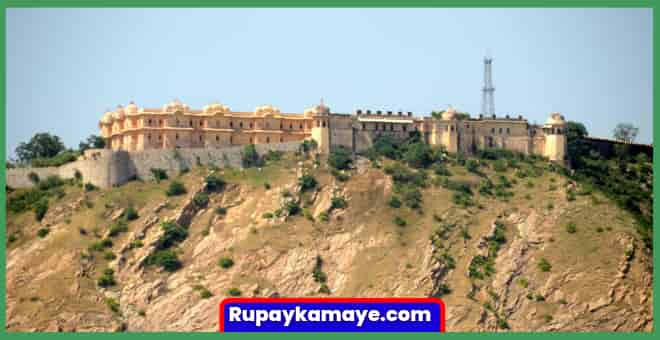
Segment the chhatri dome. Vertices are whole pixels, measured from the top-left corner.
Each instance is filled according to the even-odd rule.
[[[125,113],[124,108],[120,105],[119,104],[114,112],[113,111],[112,118],[115,120],[123,120],[125,117]]]
[[[137,114],[138,112],[138,107],[132,100],[127,106],[125,109],[127,115],[128,114]]]
[[[326,115],[330,113],[330,108],[324,104],[323,99],[321,99],[320,103],[314,107],[308,108],[304,110],[304,116],[306,117],[310,117],[316,115]]]
[[[113,119],[112,117],[113,113],[109,111],[106,111],[103,115],[100,122],[102,123],[100,124],[111,124]]]
[[[456,115],[456,110],[453,108],[451,107],[442,113],[442,119],[445,120],[450,120],[454,119]]]
[[[255,107],[254,115],[259,116],[267,116],[280,114],[280,110],[278,108],[271,105],[264,105],[256,108]]]
[[[564,116],[557,112],[553,113],[552,113],[546,122],[546,125],[562,125],[566,123],[564,117]]]

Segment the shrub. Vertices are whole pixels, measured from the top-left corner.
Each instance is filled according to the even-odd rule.
[[[525,278],[522,277],[518,279],[517,282],[522,288],[527,288],[529,284],[529,281]]]
[[[17,236],[14,234],[12,234],[8,236],[8,243],[12,243],[16,241],[17,240]]]
[[[576,224],[572,222],[566,226],[566,230],[567,232],[572,234],[576,232],[577,231]]]
[[[202,299],[206,299],[211,297],[213,296],[212,292],[211,292],[206,288],[204,288],[199,291],[200,296]]]
[[[538,268],[543,272],[548,272],[550,271],[552,267],[550,263],[544,258],[541,258],[538,263]]]
[[[264,185],[264,189],[266,190],[270,190],[271,188],[271,186],[269,182],[265,182]]]
[[[152,254],[147,258],[147,265],[156,265],[162,267],[165,271],[173,272],[179,269],[182,265],[175,252],[166,248],[165,250],[158,250]]]
[[[317,147],[318,146],[316,141],[312,139],[313,140],[304,140],[301,145],[300,148],[303,153],[307,153],[308,152],[316,149]]]
[[[166,195],[169,196],[175,196],[185,194],[187,191],[182,183],[178,181],[172,181],[169,185],[168,189],[166,191]]]
[[[265,161],[277,161],[281,160],[282,156],[283,156],[283,152],[281,151],[268,150],[268,151],[263,157]]]
[[[332,170],[331,168],[331,175],[341,182],[345,182],[350,179],[349,175],[346,174],[340,171],[333,168]]]
[[[49,158],[36,158],[31,161],[31,165],[34,167],[57,167],[74,161],[78,158],[78,153],[74,151],[64,151],[54,156]]]
[[[153,177],[156,181],[157,182],[161,182],[159,181],[164,180],[168,179],[168,176],[165,170],[164,169],[156,168],[151,168],[150,171],[151,172]]]
[[[576,197],[576,194],[574,190],[568,190],[566,194],[567,201],[575,201]]]
[[[388,201],[388,205],[393,208],[400,208],[402,203],[401,202],[398,197],[394,196],[392,196]]]
[[[44,238],[49,234],[50,230],[49,228],[40,228],[37,232],[38,237],[43,238]]]
[[[121,233],[128,231],[128,227],[126,223],[126,222],[121,219],[119,219],[114,223],[110,226],[108,235],[111,237],[115,237]]]
[[[472,173],[479,174],[480,174],[479,168],[479,164],[476,160],[472,159],[468,159],[465,165],[467,170]]]
[[[347,203],[345,199],[342,197],[341,197],[336,196],[331,198],[331,203],[330,210],[339,209],[343,209],[347,207]]]
[[[296,202],[292,201],[288,201],[287,203],[286,201],[285,207],[284,207],[290,216],[297,215],[301,210],[300,206]]]
[[[303,209],[303,216],[307,219],[313,222],[314,222],[314,218],[313,215],[309,209]]]
[[[300,190],[303,192],[308,191],[315,189],[317,185],[317,181],[316,180],[313,176],[308,174],[305,174],[299,178],[298,182],[301,188]]]
[[[107,287],[113,286],[117,283],[116,282],[113,275],[114,275],[114,270],[110,268],[108,268],[104,270],[102,275],[101,275],[97,281],[97,285],[104,288]]]
[[[331,294],[331,291],[326,283],[322,283],[324,284],[321,284],[319,289],[318,291],[319,293],[328,295]]]
[[[105,251],[103,255],[104,259],[110,261],[116,259],[116,255],[112,252],[108,250],[109,251]]]
[[[469,207],[474,205],[474,202],[471,197],[467,194],[463,192],[455,192],[452,196],[452,202],[458,206],[463,207]]]
[[[218,207],[215,209],[215,213],[222,216],[226,215],[227,211],[227,209],[223,207]]]
[[[263,161],[259,154],[258,154],[256,150],[255,145],[251,144],[247,144],[249,145],[245,145],[241,153],[241,157],[242,165],[245,168],[254,167],[258,167],[263,165]]]
[[[329,220],[329,216],[327,212],[324,211],[324,212],[319,213],[319,215],[318,217],[320,221],[327,222]]]
[[[50,175],[52,176],[48,176],[45,180],[41,180],[38,185],[38,188],[45,191],[54,188],[61,186],[65,183],[64,182],[59,176],[55,175]]]
[[[96,190],[97,188],[94,184],[87,182],[89,183],[85,183],[84,186],[85,191],[88,192]]]
[[[179,225],[176,222],[169,221],[161,223],[161,226],[164,231],[163,235],[157,240],[156,245],[157,249],[166,249],[179,242],[184,240],[188,235],[187,229]]]
[[[328,159],[328,164],[333,168],[339,170],[344,170],[349,169],[352,162],[351,152],[347,148],[343,147],[339,147],[330,152]]]
[[[450,172],[444,164],[440,163],[435,163],[435,165],[433,167],[434,172],[436,175],[443,176],[452,176],[451,172]]]
[[[242,293],[238,288],[234,287],[227,289],[227,295],[235,297],[241,296],[242,294]]]
[[[234,261],[231,258],[227,257],[223,257],[219,259],[218,264],[221,268],[227,269],[233,266],[234,265]]]
[[[143,242],[140,240],[132,240],[130,244],[130,249],[134,249],[143,247]]]
[[[407,224],[406,220],[398,216],[397,216],[393,219],[393,223],[398,226],[403,227],[407,225]]]
[[[428,144],[421,142],[418,142],[407,145],[406,149],[403,155],[403,160],[410,166],[416,168],[425,168],[429,166],[433,161],[433,153],[431,148]]]
[[[507,164],[504,160],[500,159],[497,159],[493,164],[493,169],[497,172],[505,172],[508,168]]]
[[[127,219],[125,220],[131,221],[135,220],[139,218],[139,216],[136,209],[132,206],[130,206],[124,211],[123,216]]]
[[[106,304],[112,312],[116,314],[120,313],[120,304],[115,299],[111,298],[106,298],[105,301]]]
[[[28,175],[28,177],[29,181],[35,185],[35,186],[39,184],[40,178],[37,173],[33,172],[30,172]]]
[[[319,255],[317,255],[314,268],[312,272],[312,275],[315,281],[315,282],[322,283],[326,283],[327,281],[327,274],[322,271],[323,260],[322,259]]]
[[[208,175],[205,179],[206,185],[206,190],[212,192],[220,191],[224,189],[226,182],[221,178],[215,174],[210,174],[212,175]]]
[[[48,210],[48,201],[45,197],[36,202],[34,206],[35,217],[37,221],[41,221],[45,215]]]
[[[270,219],[274,217],[273,213],[269,212],[265,212],[267,213],[262,214],[262,218],[266,219]]]
[[[195,204],[198,208],[201,208],[206,207],[209,202],[209,198],[207,193],[203,192],[197,192],[193,198],[194,205]]]

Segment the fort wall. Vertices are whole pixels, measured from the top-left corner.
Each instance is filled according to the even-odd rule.
[[[35,173],[42,179],[55,175],[64,178],[73,178],[76,170],[80,172],[85,183],[90,183],[103,188],[120,185],[125,183],[132,179],[139,178],[147,180],[152,179],[151,168],[165,169],[169,176],[174,176],[185,168],[192,168],[198,165],[225,167],[241,167],[241,153],[244,146],[234,146],[216,149],[194,148],[144,150],[139,152],[115,151],[107,149],[88,150],[81,159],[58,167],[49,167],[35,168],[31,167],[6,169],[6,184],[13,188],[23,188],[33,186],[28,177],[31,172]],[[254,145],[259,154],[266,154],[269,150],[286,152],[299,150],[300,141]]]

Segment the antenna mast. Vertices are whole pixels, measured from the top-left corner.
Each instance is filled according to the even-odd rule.
[[[494,98],[494,93],[495,89],[492,82],[492,58],[488,52],[484,59],[484,85],[482,89],[482,114],[487,115],[495,115]]]

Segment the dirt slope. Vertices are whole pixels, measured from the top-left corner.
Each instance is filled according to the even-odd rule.
[[[519,180],[512,188],[514,195],[508,202],[475,194],[476,206],[465,208],[454,205],[449,189],[431,185],[424,189],[422,211],[387,206],[393,189],[391,178],[362,159],[348,181],[340,182],[331,176],[323,161],[318,167],[290,156],[260,169],[219,171],[228,184],[222,192],[211,194],[208,206],[199,208],[191,198],[203,189],[207,168],[197,168],[179,177],[188,190],[184,196],[167,197],[164,193],[170,180],[159,183],[135,181],[119,188],[85,193],[80,187],[66,186],[66,195],[52,205],[42,222],[36,222],[32,212],[8,215],[8,233],[17,239],[7,246],[7,330],[12,331],[216,331],[218,302],[232,290],[244,296],[328,296],[312,273],[320,257],[330,296],[420,296],[441,295],[447,306],[449,331],[649,331],[652,327],[651,257],[633,231],[634,219],[598,193],[578,195],[575,201],[566,200],[565,179],[550,171],[537,178]],[[162,221],[176,221],[188,228],[188,237],[175,248],[183,267],[172,273],[146,263],[162,233]],[[112,238],[114,259],[106,260],[101,252],[88,251],[89,245],[105,236],[109,225],[129,206],[136,207],[140,217],[128,223],[128,231]],[[469,267],[476,257],[492,255],[494,272],[481,278],[470,277]],[[303,215],[271,217],[286,201],[297,201],[314,221]],[[317,190],[299,195],[298,179],[305,168],[318,182]],[[451,166],[452,179],[478,184],[479,177],[458,166]],[[113,268],[116,286],[99,289],[97,280],[105,268]],[[331,210],[326,222],[319,216],[330,209],[332,197],[344,197],[348,206]],[[505,236],[494,255],[488,245],[496,232]],[[224,257],[233,259],[233,266],[223,269],[217,262]],[[47,226],[51,232],[43,238],[37,237],[37,230]],[[392,222],[397,215],[407,222],[403,228]],[[540,269],[541,258],[552,266],[547,272]],[[115,312],[109,308],[108,298],[119,303]],[[567,224],[574,223],[577,231],[568,233]],[[224,216],[216,211],[217,206],[227,208]],[[451,256],[453,265],[439,253]]]

